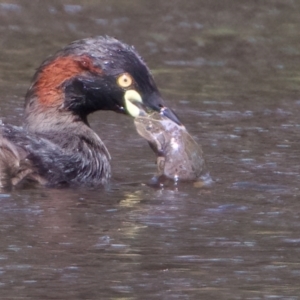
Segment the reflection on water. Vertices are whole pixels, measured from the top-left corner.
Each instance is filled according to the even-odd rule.
[[[298,299],[300,294],[299,283],[300,268],[299,209],[299,162],[298,137],[300,133],[299,70],[297,63],[300,54],[299,31],[299,5],[297,1],[247,2],[233,0],[227,1],[175,1],[126,1],[121,5],[119,1],[67,1],[50,2],[12,1],[0,2],[1,55],[0,60],[0,104],[2,120],[20,124],[23,106],[22,99],[34,70],[44,58],[72,40],[98,34],[109,34],[135,46],[148,63],[169,105],[175,109],[189,131],[202,146],[211,175],[215,182],[210,188],[198,189],[184,183],[174,188],[154,189],[144,185],[156,170],[155,158],[148,146],[136,133],[131,119],[107,112],[97,113],[90,118],[92,125],[106,143],[112,155],[114,178],[109,189],[49,190],[41,188],[18,190],[0,196],[0,294],[3,299],[183,299]]]

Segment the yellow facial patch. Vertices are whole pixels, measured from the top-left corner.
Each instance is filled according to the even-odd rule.
[[[127,92],[126,90],[124,97],[125,101],[125,105],[128,112],[132,117],[136,117],[140,115],[140,110],[138,106],[133,103],[142,103],[142,99],[140,95],[137,91],[133,90],[128,90]]]

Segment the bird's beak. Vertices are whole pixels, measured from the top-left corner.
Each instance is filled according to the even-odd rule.
[[[149,109],[153,111],[153,110],[158,112],[162,115],[166,117],[174,122],[179,125],[182,125],[177,116],[172,110],[165,106],[164,107],[163,101],[160,96],[154,95],[153,95],[146,100],[146,98],[144,102],[140,94],[135,90],[127,90],[124,95],[125,105],[126,110],[131,116],[136,117],[141,115],[145,115]]]
[[[174,122],[179,125],[183,125],[182,124],[179,120],[176,114],[172,110],[167,107],[164,106],[160,108],[160,114],[161,114],[168,118]]]

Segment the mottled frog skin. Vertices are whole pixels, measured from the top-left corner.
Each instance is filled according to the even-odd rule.
[[[134,122],[138,133],[149,142],[150,146],[157,155],[158,177],[163,175],[172,180],[196,180],[203,174],[205,166],[202,149],[195,141],[187,131],[185,127],[178,125],[167,118],[157,113],[153,113],[148,115],[136,117]]]

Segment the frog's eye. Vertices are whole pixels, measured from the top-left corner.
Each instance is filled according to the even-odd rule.
[[[153,127],[151,123],[149,124],[147,124],[146,129],[146,130],[151,131]]]
[[[130,74],[126,73],[124,73],[120,75],[117,79],[117,83],[120,87],[125,88],[127,88],[132,85],[133,81],[133,80]]]

